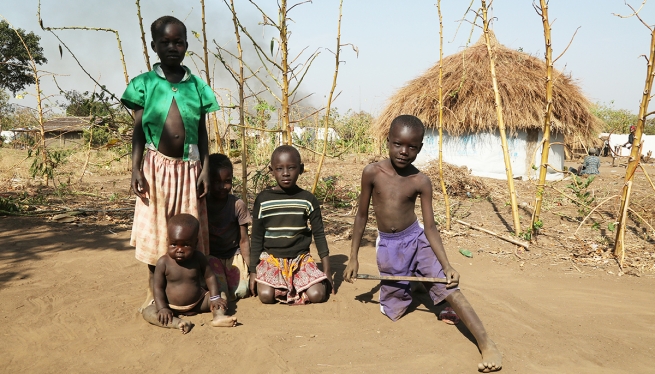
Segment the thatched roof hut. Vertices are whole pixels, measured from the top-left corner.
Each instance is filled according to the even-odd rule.
[[[442,87],[444,99],[443,126],[448,135],[453,136],[496,132],[498,127],[488,53],[484,36],[477,43],[466,49],[443,59],[443,80]],[[515,137],[527,131],[530,151],[534,152],[542,128],[545,109],[545,88],[546,66],[545,61],[520,51],[510,49],[500,45],[491,31],[490,36],[495,56],[495,67],[503,108],[504,121],[509,137]],[[439,109],[438,101],[439,75],[439,63],[400,89],[389,99],[386,107],[373,124],[373,132],[381,138],[386,137],[391,121],[397,116],[403,114],[415,115],[423,121],[426,127],[436,129],[438,125]],[[580,138],[591,142],[600,129],[600,120],[590,112],[591,104],[570,76],[553,70],[553,103],[551,131],[561,137],[557,140]]]

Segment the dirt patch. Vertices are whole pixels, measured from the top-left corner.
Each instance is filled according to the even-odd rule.
[[[323,209],[338,293],[326,303],[304,307],[266,306],[251,298],[230,306],[243,325],[222,331],[209,326],[210,315],[190,317],[195,326],[189,335],[148,325],[136,312],[145,295],[146,268],[135,260],[128,241],[134,197],[128,191],[129,171],[122,162],[105,167],[100,158],[91,160],[88,174],[79,182],[80,169],[72,163],[55,186],[45,186],[29,177],[25,154],[0,151],[0,195],[18,203],[22,214],[29,213],[37,216],[0,216],[0,300],[0,311],[6,320],[0,362],[8,372],[185,372],[218,370],[230,372],[346,372],[369,373],[404,372],[474,372],[479,354],[464,326],[453,327],[437,321],[436,314],[443,306],[431,306],[425,294],[417,294],[409,313],[395,324],[379,313],[377,282],[344,283],[341,276],[349,255],[352,204],[366,160],[353,157],[327,160],[322,178],[324,190]],[[640,218],[632,214],[627,235],[626,266],[620,270],[611,253],[614,233],[610,229],[619,203],[611,198],[621,189],[624,167],[611,168],[604,158],[600,176],[587,187],[596,204],[610,198],[580,226],[581,216],[568,180],[549,184],[545,198],[542,230],[528,252],[511,244],[456,224],[442,235],[450,261],[462,276],[461,287],[504,354],[504,372],[649,372],[655,344],[655,299],[651,296],[655,281],[655,253],[652,231],[654,193],[643,176],[638,174],[631,205]],[[490,192],[487,198],[455,196],[451,204],[454,217],[508,236],[512,227],[505,182],[483,179]],[[375,274],[375,221],[370,219],[360,252],[360,272]],[[522,223],[528,224],[534,197],[534,182],[517,181]],[[309,160],[299,185],[310,188],[316,165]],[[79,211],[71,220],[53,219],[63,211]],[[434,200],[436,215],[442,214],[441,199]],[[462,257],[458,249],[469,249],[474,258]],[[655,175],[654,166],[647,166],[649,175]]]

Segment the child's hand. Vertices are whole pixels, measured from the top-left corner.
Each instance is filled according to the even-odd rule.
[[[172,310],[167,307],[164,307],[158,311],[158,320],[162,325],[166,326],[173,321],[173,314]]]
[[[328,283],[329,281],[331,292],[332,295],[336,294],[335,288],[334,285],[333,276],[330,271],[330,273],[326,273],[327,279]]]
[[[142,198],[146,198],[146,195],[149,191],[149,186],[145,177],[142,170],[136,169],[132,171],[131,186],[136,195]]]
[[[212,312],[219,309],[226,310],[227,308],[227,302],[225,299],[221,298],[218,299],[213,301],[210,301],[210,309]]]
[[[206,196],[209,190],[210,181],[209,180],[209,173],[204,171],[200,173],[200,174],[197,181],[197,191],[198,199],[200,199]]]
[[[249,276],[249,285],[250,291],[252,296],[257,296],[257,291],[256,274],[254,273],[250,273]]]
[[[459,282],[460,275],[458,273],[454,268],[450,267],[444,269],[444,272],[448,281],[446,288],[450,289],[458,286]]]
[[[356,279],[358,272],[358,263],[357,259],[353,258],[352,257],[344,271],[343,276],[344,280],[350,283],[353,283],[353,279]]]

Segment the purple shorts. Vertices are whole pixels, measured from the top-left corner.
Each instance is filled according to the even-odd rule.
[[[377,262],[380,275],[403,276],[438,277],[445,278],[445,274],[424,233],[423,227],[417,221],[403,231],[396,233],[388,233],[380,232],[376,242]],[[412,300],[410,285],[408,281],[382,281],[380,291],[380,304],[382,313],[394,321],[398,320],[406,311]],[[426,288],[435,305],[442,301],[458,288],[447,289],[445,284],[424,282]]]

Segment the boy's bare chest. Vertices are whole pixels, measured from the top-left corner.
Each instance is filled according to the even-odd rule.
[[[408,177],[389,176],[382,174],[379,177],[375,178],[373,189],[373,196],[374,202],[382,203],[395,204],[405,202],[414,202],[418,194],[412,177]]]

